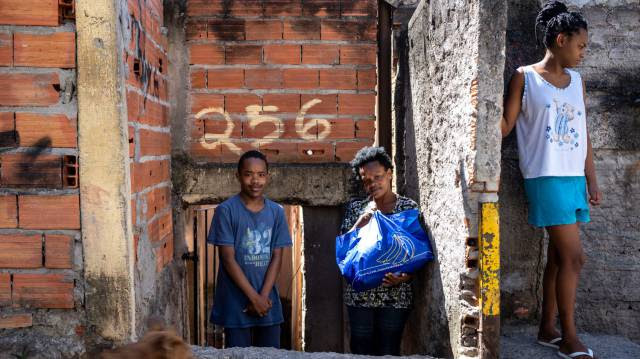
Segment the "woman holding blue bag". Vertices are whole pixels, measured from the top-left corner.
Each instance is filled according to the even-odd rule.
[[[360,291],[348,282],[344,294],[344,301],[348,310],[351,332],[351,352],[355,354],[378,355],[399,355],[403,329],[412,307],[413,295],[410,282],[413,276],[408,273],[390,271],[385,274],[377,287]],[[394,193],[391,188],[393,166],[389,156],[382,147],[365,147],[358,152],[351,164],[369,197],[363,200],[354,200],[347,205],[341,228],[341,234],[350,234],[363,228],[371,221],[374,211],[378,211],[385,215],[393,215],[404,211],[418,209],[418,205],[412,200]],[[339,247],[348,247],[337,242],[337,257],[341,257],[338,252],[345,251]]]

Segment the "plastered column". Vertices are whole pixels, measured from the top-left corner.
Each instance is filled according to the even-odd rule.
[[[78,83],[78,135],[80,170],[80,201],[84,258],[84,273],[87,285],[85,299],[89,325],[94,327],[97,334],[106,339],[118,342],[132,339],[135,327],[133,275],[133,240],[131,223],[129,158],[127,130],[126,102],[123,90],[122,42],[118,25],[118,7],[115,0],[76,0]]]

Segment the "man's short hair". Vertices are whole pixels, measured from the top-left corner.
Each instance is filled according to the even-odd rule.
[[[239,174],[241,172],[243,164],[245,160],[251,158],[255,158],[263,160],[265,163],[268,172],[269,165],[267,159],[267,157],[261,152],[257,150],[252,150],[245,152],[240,158],[238,162],[238,167],[237,169]]]

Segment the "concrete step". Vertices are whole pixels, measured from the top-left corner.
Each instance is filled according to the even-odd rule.
[[[559,358],[554,349],[541,346],[536,343],[537,326],[521,325],[523,326],[507,326],[502,328],[501,345],[501,359],[544,359]],[[584,333],[579,335],[580,339],[590,348],[591,348],[599,359],[640,359],[640,344],[621,336],[604,335]]]
[[[271,348],[242,348],[218,349],[207,347],[192,346],[193,352],[196,358],[201,359],[352,359],[363,359],[400,358],[391,356],[379,357],[365,356],[349,354],[330,353],[326,352],[312,353],[308,353],[275,349]],[[436,359],[429,356],[408,356],[402,358],[425,359]]]

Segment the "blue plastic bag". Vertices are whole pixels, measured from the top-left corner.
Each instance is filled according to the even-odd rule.
[[[356,291],[362,291],[380,286],[385,274],[391,272],[411,273],[417,270],[427,262],[433,259],[433,255],[428,237],[421,226],[419,219],[420,212],[416,209],[412,209],[389,215],[385,215],[378,211],[373,212],[370,221],[364,226],[336,237],[336,260],[341,273]]]

